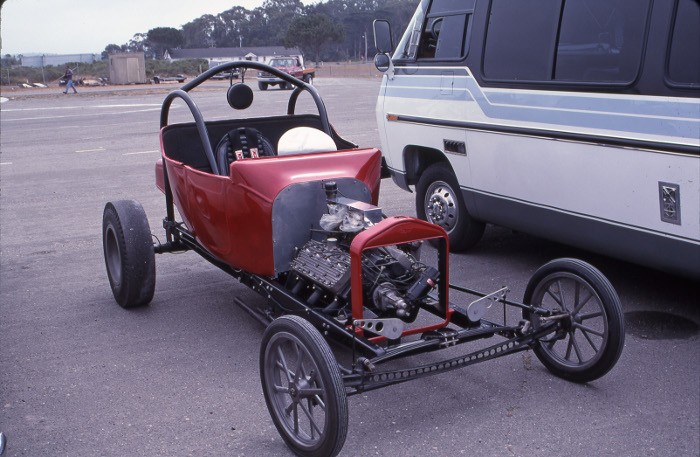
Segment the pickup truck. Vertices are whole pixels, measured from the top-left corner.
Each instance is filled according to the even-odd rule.
[[[287,73],[307,83],[311,83],[315,75],[315,68],[306,69],[301,59],[297,57],[280,57],[271,59],[267,64]],[[292,85],[269,73],[260,71],[257,78],[259,89],[264,91],[270,86],[274,86],[278,85],[281,89],[291,89]]]

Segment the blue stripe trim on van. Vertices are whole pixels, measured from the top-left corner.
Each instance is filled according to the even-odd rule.
[[[386,87],[385,97],[422,99],[427,102],[448,99],[476,101],[483,113],[495,122],[508,121],[551,124],[563,127],[613,131],[629,134],[640,134],[666,136],[686,139],[690,142],[697,141],[700,147],[700,102],[692,98],[670,103],[667,97],[641,97],[630,95],[609,94],[605,95],[593,93],[589,94],[542,90],[538,91],[509,89],[483,90],[465,68],[454,67],[434,68],[407,67],[400,70]],[[454,93],[449,96],[439,94],[442,75],[445,71],[454,71]]]
[[[612,137],[565,132],[560,131],[507,126],[475,123],[399,115],[391,115],[396,117],[396,121],[401,122],[474,130],[538,137],[542,137],[569,141],[590,143],[611,146],[632,148],[663,152],[679,153],[700,156],[700,146],[689,145]]]

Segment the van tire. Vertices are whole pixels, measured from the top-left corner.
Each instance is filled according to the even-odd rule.
[[[419,218],[440,226],[447,232],[451,251],[464,251],[475,245],[481,239],[486,224],[471,217],[466,208],[456,177],[448,165],[444,163],[437,163],[428,167],[422,174],[416,187],[416,211]]]

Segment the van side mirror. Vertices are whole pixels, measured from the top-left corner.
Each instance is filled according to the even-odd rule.
[[[375,47],[379,53],[386,54],[393,52],[393,46],[390,23],[385,20],[376,20],[373,22]]]
[[[390,67],[391,62],[389,56],[386,54],[377,54],[374,59],[374,63],[376,68],[381,72],[386,72]]]

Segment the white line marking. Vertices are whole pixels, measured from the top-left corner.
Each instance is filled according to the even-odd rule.
[[[78,150],[74,152],[78,153],[87,152],[101,151],[105,151],[106,149],[101,147],[99,148],[83,150]]]
[[[132,155],[147,154],[159,152],[158,150],[154,150],[150,151],[134,152],[133,152],[121,154],[125,156]]]
[[[7,165],[11,165],[14,163],[10,162],[0,162],[0,166]]]
[[[3,112],[26,111],[53,110],[81,109],[98,108],[112,108],[135,107],[160,107],[162,104],[120,104],[118,105],[105,105],[83,106],[44,107],[24,108],[2,109]]]
[[[75,114],[73,115],[67,115],[47,116],[31,118],[5,119],[0,119],[4,122],[20,121],[35,120],[39,120],[54,119],[72,117],[87,117],[93,115],[85,114]],[[108,113],[101,113],[102,116],[109,115],[119,115],[135,113],[154,111],[160,111],[161,108],[150,108],[148,109],[144,109],[131,111],[127,111]]]

